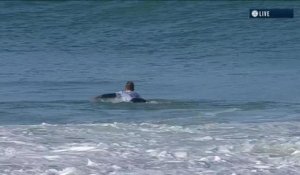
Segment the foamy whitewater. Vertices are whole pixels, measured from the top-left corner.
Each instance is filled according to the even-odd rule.
[[[300,155],[300,132],[299,123],[276,123],[250,124],[219,124],[213,123],[186,127],[173,125],[144,123],[136,124],[112,123],[77,125],[46,125],[48,124],[25,126],[9,126],[1,127],[1,174],[52,174],[149,174],[275,174],[295,174],[299,173]]]
[[[210,2],[194,1],[189,2],[141,1],[112,2],[80,1],[0,1],[0,175],[172,175],[251,175],[300,175],[300,36],[299,3],[282,1],[249,2],[227,1]],[[116,102],[95,101],[93,97],[101,94],[121,91],[128,80],[135,81],[136,91],[149,102],[140,104]],[[294,8],[295,19],[248,19],[249,8],[264,8]]]

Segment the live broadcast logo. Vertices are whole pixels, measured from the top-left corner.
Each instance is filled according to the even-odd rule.
[[[250,9],[249,12],[249,18],[293,18],[294,16],[294,10],[292,9]]]

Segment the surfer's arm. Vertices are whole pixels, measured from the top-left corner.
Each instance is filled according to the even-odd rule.
[[[95,99],[100,99],[113,98],[117,97],[117,93],[111,93],[107,94],[103,94],[95,97]]]

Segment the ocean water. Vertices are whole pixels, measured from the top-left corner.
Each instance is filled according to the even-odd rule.
[[[0,1],[0,174],[25,175],[92,175],[135,174],[140,175],[181,174],[225,175],[266,174],[300,174],[300,39],[299,2],[273,1],[258,2],[226,1],[211,2],[205,1],[129,1],[125,2],[119,1]],[[93,97],[105,93],[120,91],[128,79],[135,82],[137,91],[150,102],[143,104],[96,102]],[[249,8],[293,8],[296,16],[292,19],[248,19]]]

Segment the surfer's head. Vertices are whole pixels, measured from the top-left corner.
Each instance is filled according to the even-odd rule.
[[[134,83],[132,81],[128,81],[125,86],[125,90],[134,91]]]

